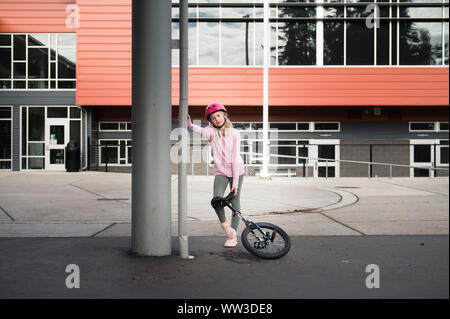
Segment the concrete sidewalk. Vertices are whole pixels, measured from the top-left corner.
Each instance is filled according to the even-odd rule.
[[[210,206],[213,176],[188,176],[189,253],[196,259],[186,260],[178,258],[178,240],[176,236],[177,198],[177,177],[172,175],[172,255],[163,257],[138,257],[130,254],[131,174],[91,172],[74,173],[24,172],[0,172],[0,298],[196,298],[202,300],[213,298],[225,299],[262,298],[261,302],[271,302],[266,298],[448,298],[449,200],[448,178],[425,179],[383,179],[349,178],[329,179],[275,178],[269,181],[247,176],[244,182],[241,205],[244,214],[257,221],[273,222],[286,230],[292,238],[291,251],[281,259],[265,260],[255,257],[245,250],[240,242],[235,249],[223,248],[224,237],[214,212]],[[67,288],[67,265],[78,265],[80,272],[80,288]],[[367,265],[378,265],[380,277],[380,288],[367,288]]]
[[[293,236],[311,235],[316,236],[445,234],[449,234],[449,177],[434,178],[399,178],[389,179],[345,178],[313,179],[276,177],[269,180],[262,180],[257,177],[246,177],[241,195],[241,207],[244,214],[254,220],[276,223]],[[59,172],[0,172],[0,237],[92,237],[131,236],[131,174],[94,172],[69,173]],[[212,196],[213,176],[188,176],[188,227],[190,236],[223,236],[217,218],[209,203]],[[172,235],[177,236],[177,175],[172,177]]]

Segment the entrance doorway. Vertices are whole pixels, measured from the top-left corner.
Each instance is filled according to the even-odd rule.
[[[434,166],[435,158],[435,145],[438,144],[436,140],[432,139],[410,139],[410,157],[411,161],[410,165],[417,167],[424,167],[424,169],[416,168],[410,168],[410,177],[434,177],[434,171],[429,169],[429,168]]]
[[[68,119],[58,119],[52,118],[46,120],[46,129],[45,133],[46,149],[45,159],[46,165],[45,165],[47,170],[65,170],[65,148],[69,141],[69,124]]]
[[[315,178],[320,177],[340,177],[340,166],[338,161],[334,161],[340,159],[340,140],[336,139],[315,139],[310,141],[310,158],[320,158],[320,160],[312,160],[314,176]]]
[[[76,142],[81,149],[83,142],[81,136],[82,121],[81,108],[74,106],[21,106],[21,170],[65,170],[66,156],[65,148],[70,141]]]

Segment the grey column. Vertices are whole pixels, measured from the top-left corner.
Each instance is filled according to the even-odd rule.
[[[149,1],[133,0],[132,5],[132,143],[133,150],[132,179],[132,252],[139,255],[153,256],[171,255],[171,178],[170,163],[171,97],[171,1],[163,0],[153,0]]]
[[[184,130],[187,130],[188,98],[188,0],[180,0],[180,78],[179,76],[180,83],[179,116],[179,127]],[[186,135],[180,139],[182,154],[182,159],[179,164],[178,169],[178,230],[180,253],[180,258],[189,258],[188,249],[187,215],[187,187],[186,164],[185,160],[187,155],[188,145]]]

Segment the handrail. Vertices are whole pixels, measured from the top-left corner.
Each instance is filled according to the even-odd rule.
[[[302,164],[294,164],[294,166],[298,166],[303,165],[305,168],[306,162],[315,161],[325,161],[327,169],[326,170],[326,178],[328,178],[328,162],[342,162],[360,164],[368,165],[368,178],[371,178],[371,166],[374,165],[389,166],[390,174],[389,178],[392,178],[392,167],[400,167],[418,169],[425,169],[431,171],[441,170],[442,171],[449,171],[449,169],[440,167],[428,166],[417,166],[401,164],[395,164],[391,163],[363,161],[349,160],[337,159],[321,158],[317,158],[302,156],[287,155],[273,154],[269,154],[269,157],[289,158],[294,159],[305,159],[305,162]],[[262,157],[263,153],[247,152],[240,152],[243,154]],[[192,152],[210,152],[210,147],[200,149],[193,149]],[[118,148],[119,145],[99,145],[95,145],[100,148],[104,148],[108,149],[109,147]],[[108,152],[106,152],[105,169],[106,173],[108,170]],[[192,175],[194,171],[193,166],[194,162],[192,160],[191,167]],[[209,175],[209,162],[207,168],[207,175]],[[247,164],[246,166],[246,174],[247,172]]]
[[[438,170],[449,171],[449,168],[441,168],[430,166],[415,166],[409,165],[377,162],[355,161],[353,160],[331,159],[323,158],[316,158],[301,156],[285,155],[273,154],[269,154],[270,157],[274,157],[302,159],[318,161],[326,161],[326,167],[328,167],[328,162],[345,162],[361,164],[367,164],[369,172],[368,178],[371,178],[370,173],[370,165],[382,165],[390,167],[390,178],[392,178],[392,167],[404,167],[417,169]],[[245,154],[254,155],[254,154],[262,156],[262,153],[241,152],[241,154]],[[328,175],[328,168],[326,171],[326,175]]]
[[[373,162],[359,161],[349,160],[320,158],[316,158],[301,156],[283,155],[273,154],[269,154],[269,156],[274,157],[293,158],[297,158],[315,160],[329,161],[332,162],[337,161],[354,163],[363,164],[368,164],[383,165],[390,166],[407,167],[412,168],[429,169],[429,168],[437,170],[448,170],[446,171],[450,170],[446,168],[431,167],[425,166],[415,166],[400,164],[387,163],[379,162]],[[262,155],[262,153],[241,152],[241,154],[253,154]]]
[[[331,159],[327,158],[315,158],[303,156],[285,155],[273,154],[269,154],[269,157],[291,158],[294,159],[303,159],[307,160],[303,164],[304,167],[307,161],[325,161],[327,168],[328,168],[328,162],[344,162],[368,165],[368,178],[371,178],[371,169],[370,169],[372,165],[376,165],[389,166],[390,174],[389,178],[392,178],[392,167],[400,167],[418,169],[425,169],[431,171],[441,170],[442,171],[449,171],[449,169],[447,168],[428,166],[416,166],[410,165],[389,163],[379,162],[355,161],[356,160]],[[239,153],[254,156],[262,156],[262,153],[246,152],[241,152]],[[191,150],[195,151],[206,152],[204,151],[210,152],[209,148],[205,149],[197,150]],[[328,178],[328,169],[326,170],[326,178]],[[297,167],[302,164],[298,164]]]

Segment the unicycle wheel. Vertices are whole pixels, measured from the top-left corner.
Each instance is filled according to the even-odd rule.
[[[253,223],[245,228],[242,233],[241,238],[243,245],[249,252],[261,258],[268,259],[277,259],[287,254],[290,248],[291,244],[290,238],[286,232],[278,226],[270,223],[258,223],[259,229]]]

